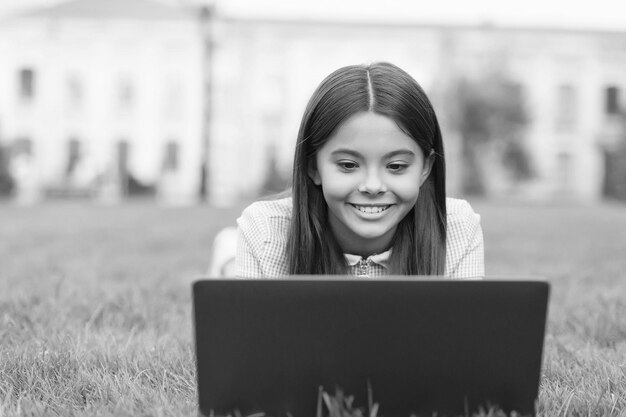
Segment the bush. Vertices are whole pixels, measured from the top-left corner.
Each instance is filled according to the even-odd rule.
[[[524,131],[529,119],[522,87],[504,74],[497,73],[474,80],[460,79],[455,81],[454,90],[455,94],[451,120],[462,136],[462,153],[464,165],[463,190],[466,194],[486,194],[489,176],[486,172],[485,155],[491,149],[495,150],[502,165],[510,175],[513,182],[523,181],[532,177],[531,160],[524,143]]]

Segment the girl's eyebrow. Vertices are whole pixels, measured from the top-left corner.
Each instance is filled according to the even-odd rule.
[[[401,149],[393,151],[392,151],[384,155],[385,159],[400,155],[404,155],[413,157],[415,154],[414,152],[408,149]]]
[[[385,159],[400,155],[404,155],[413,157],[416,154],[412,150],[408,149],[399,149],[387,153],[383,155],[383,159]],[[343,154],[347,154],[356,157],[363,157],[358,151],[352,149],[344,148],[340,148],[331,152],[331,155]]]
[[[344,154],[352,155],[353,156],[357,157],[361,157],[361,154],[358,152],[354,150],[346,148],[340,148],[331,152],[331,155]]]

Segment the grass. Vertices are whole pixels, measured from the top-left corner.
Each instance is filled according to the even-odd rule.
[[[6,205],[0,206],[0,415],[147,416],[167,416],[196,415],[196,393],[191,312],[190,283],[207,271],[213,235],[224,225],[232,224],[242,207],[227,210],[204,207],[163,208],[136,203],[118,207],[67,204],[22,208]],[[600,206],[516,206],[504,203],[478,202],[473,205],[482,215],[486,246],[487,274],[501,276],[543,276],[553,283],[539,402],[540,416],[626,416],[626,206],[608,204]]]

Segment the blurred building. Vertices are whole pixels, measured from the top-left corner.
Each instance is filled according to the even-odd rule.
[[[19,195],[25,194],[32,198],[55,195],[68,196],[87,195],[114,202],[132,192],[155,192],[165,201],[175,203],[193,201],[198,194],[202,156],[203,102],[203,59],[202,38],[196,16],[160,3],[144,0],[77,0],[36,11],[3,22],[0,37],[0,137],[11,144],[14,175],[17,181]]]
[[[26,184],[49,190],[87,187],[105,197],[114,193],[120,177],[132,176],[132,184],[156,188],[156,194],[172,201],[194,201],[204,185],[211,203],[224,205],[262,193],[269,180],[286,182],[290,176],[295,139],[306,103],[318,83],[333,70],[343,65],[389,60],[411,73],[431,96],[443,128],[447,161],[449,194],[461,195],[464,171],[462,136],[454,119],[455,93],[458,80],[478,80],[489,85],[487,74],[498,73],[518,86],[528,116],[522,140],[533,174],[522,180],[513,178],[499,156],[497,140],[486,150],[481,162],[488,181],[487,192],[492,196],[515,195],[523,198],[597,200],[603,196],[607,156],[623,138],[623,93],[626,88],[626,32],[601,32],[541,29],[427,25],[407,22],[345,21],[329,18],[254,17],[221,12],[219,0],[212,14],[191,13],[146,0],[79,0],[19,17],[3,24],[0,46],[0,94],[0,140],[10,143],[16,154],[30,155],[32,171],[17,164]],[[202,172],[203,161],[207,166],[206,177]]]
[[[605,151],[625,136],[618,117],[624,110],[623,95],[626,85],[626,33],[489,27],[455,27],[365,22],[352,22],[243,18],[232,16],[217,20],[214,41],[217,46],[214,58],[214,117],[212,129],[214,141],[224,141],[224,148],[214,148],[212,164],[221,159],[238,162],[247,169],[244,175],[235,175],[240,169],[224,170],[222,175],[214,174],[213,195],[229,200],[233,192],[252,193],[262,184],[267,167],[259,163],[267,152],[278,151],[279,171],[289,175],[295,138],[306,101],[318,83],[331,71],[343,65],[383,60],[395,63],[413,75],[429,94],[440,117],[446,145],[449,193],[455,195],[462,193],[463,159],[461,155],[461,133],[456,128],[451,109],[455,107],[455,83],[463,79],[482,79],[486,89],[490,81],[484,74],[498,73],[517,85],[527,113],[527,124],[521,139],[528,154],[531,176],[521,182],[509,177],[506,165],[498,160],[497,152],[487,152],[482,162],[487,176],[488,195],[541,199],[563,198],[584,201],[601,199],[605,174]]]

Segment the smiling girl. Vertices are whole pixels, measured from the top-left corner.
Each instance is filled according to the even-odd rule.
[[[298,134],[294,161],[292,197],[277,200],[257,202],[246,208],[239,219],[236,264],[237,275],[243,277],[272,277],[300,274],[349,274],[365,277],[377,277],[387,275],[443,275],[450,278],[474,278],[484,276],[483,239],[480,218],[465,200],[446,198],[444,150],[439,125],[431,103],[417,82],[403,70],[389,63],[377,63],[369,65],[343,67],[330,74],[318,87],[308,103]]]

